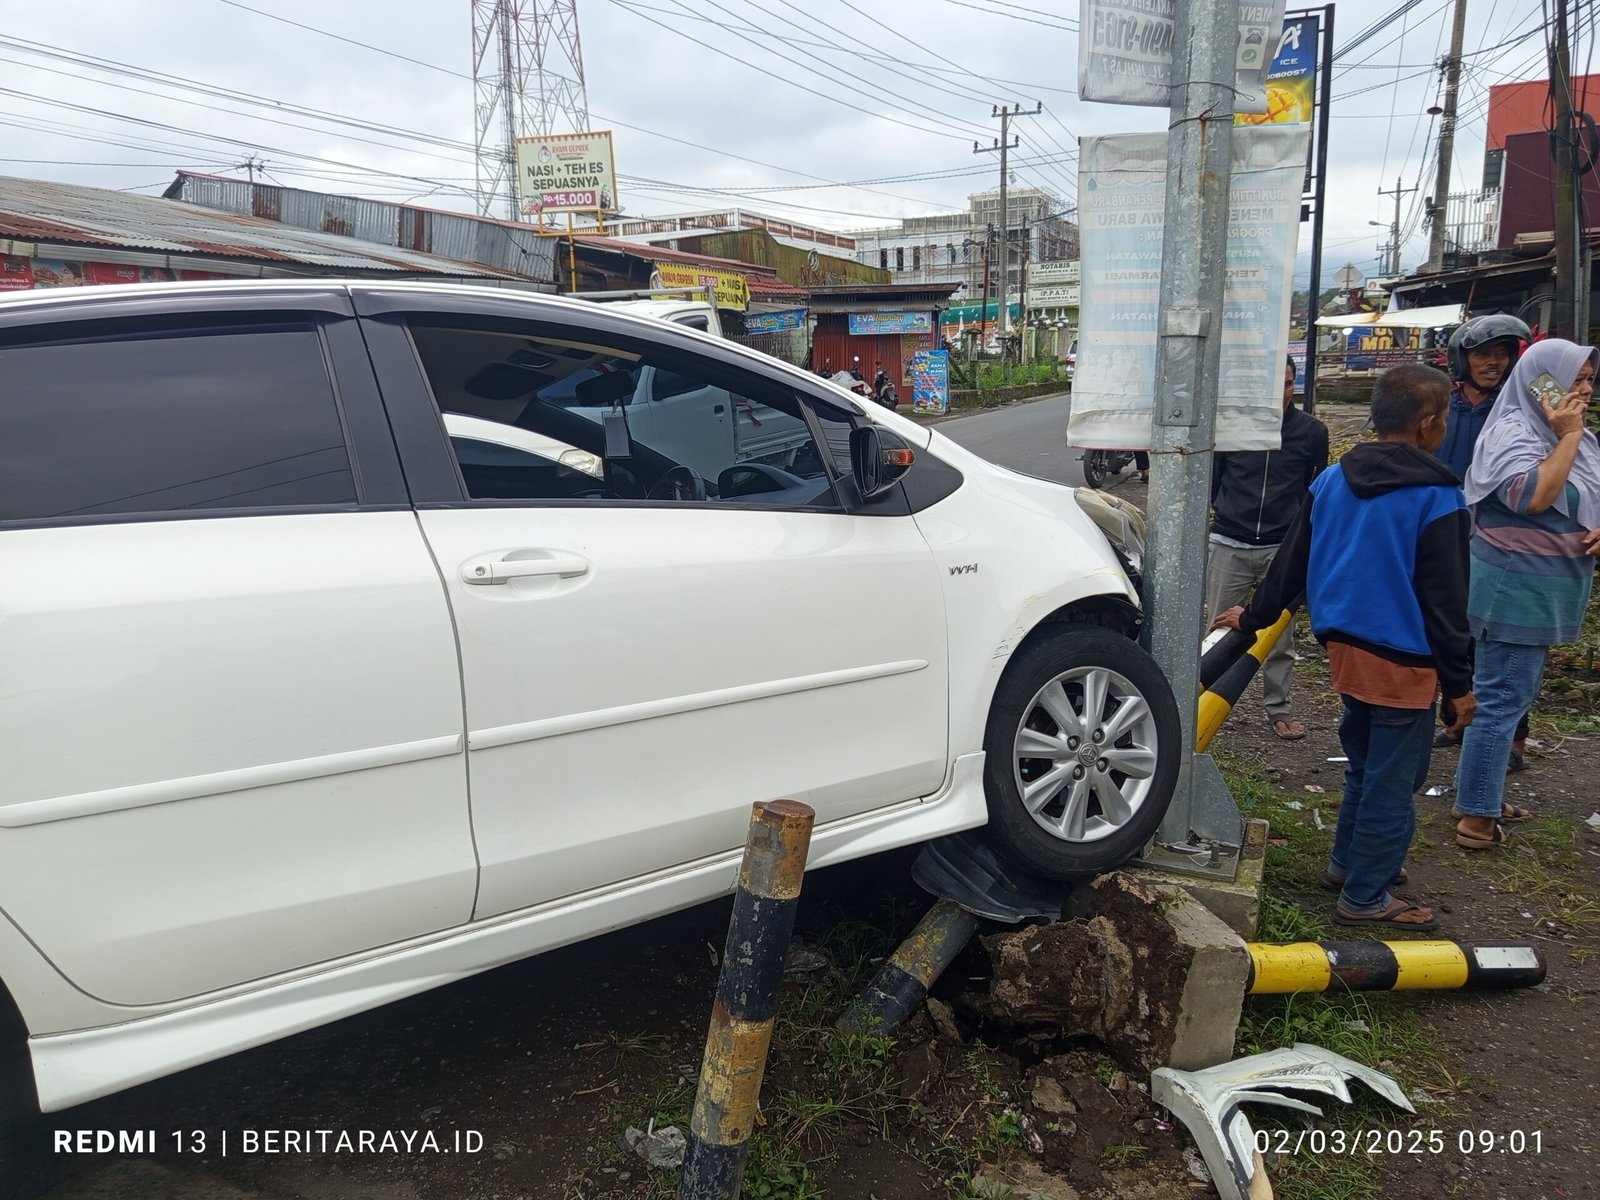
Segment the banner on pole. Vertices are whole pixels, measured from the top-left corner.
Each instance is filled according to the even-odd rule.
[[[1096,448],[1145,448],[1151,445],[1167,164],[1166,134],[1134,134],[1082,139],[1080,157],[1082,276],[1079,340],[1068,439],[1073,446]],[[1225,293],[1214,444],[1217,451],[1278,449],[1281,427],[1281,400],[1308,128],[1304,125],[1267,125],[1234,129]]]
[[[1165,107],[1169,104],[1173,72],[1174,0],[1080,0],[1079,35],[1079,95],[1082,100]],[[1264,79],[1284,18],[1285,0],[1268,0],[1264,3],[1241,3],[1239,10],[1235,113],[1264,112]]]

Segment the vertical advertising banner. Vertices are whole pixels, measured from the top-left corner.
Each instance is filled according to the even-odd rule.
[[[917,350],[908,362],[908,377],[912,392],[912,407],[914,412],[938,415],[947,412],[949,403],[949,370],[948,351],[940,350]]]
[[[1265,77],[1264,89],[1258,88],[1250,98],[1251,106],[1236,105],[1235,125],[1282,124],[1309,123],[1313,120],[1320,14],[1285,19],[1273,59]]]
[[[1082,301],[1069,437],[1071,445],[1089,448],[1146,448],[1151,442],[1167,163],[1166,134],[1138,134],[1082,139],[1080,158],[1080,222],[1082,242]],[[1262,450],[1279,448],[1281,399],[1308,127],[1303,125],[1266,125],[1234,131],[1225,293],[1216,417],[1216,450]]]
[[[1079,96],[1084,100],[1135,105],[1168,106],[1173,68],[1174,0],[1081,0],[1079,23]],[[1273,42],[1284,20],[1284,0],[1268,0],[1264,3],[1241,2],[1239,10],[1235,112],[1256,112],[1262,100],[1264,78]]]

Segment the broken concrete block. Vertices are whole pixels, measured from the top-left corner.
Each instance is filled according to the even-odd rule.
[[[1099,877],[1075,896],[1078,918],[980,938],[993,966],[989,991],[973,1003],[984,1016],[1015,1029],[1047,1028],[1057,1036],[1094,1036],[1126,1067],[1141,1074],[1165,1065],[1188,1071],[1230,1059],[1250,964],[1244,943],[1225,924],[1177,886],[1149,884],[1121,871]]]

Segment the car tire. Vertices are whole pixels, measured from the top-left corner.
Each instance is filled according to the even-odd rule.
[[[1048,629],[1023,646],[1005,670],[992,703],[985,738],[985,787],[990,815],[989,835],[1003,853],[1031,871],[1061,880],[1085,879],[1112,869],[1137,855],[1158,828],[1173,794],[1180,762],[1182,724],[1170,685],[1153,660],[1137,643],[1108,628],[1072,624]]]

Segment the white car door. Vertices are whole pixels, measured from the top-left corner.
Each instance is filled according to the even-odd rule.
[[[230,314],[228,295],[205,296],[183,327],[118,317],[127,301],[85,302],[68,324],[0,328],[0,899],[0,908],[70,981],[99,1000],[139,1006],[193,996],[459,925],[469,920],[477,875],[467,805],[458,669],[444,593],[408,505],[394,447],[347,298],[337,292],[290,296],[283,305],[312,311]]]
[[[837,503],[822,461],[832,448],[813,444],[802,472],[750,471],[722,478],[732,495],[696,500],[636,499],[673,462],[635,438],[632,457],[599,494],[590,475],[528,469],[520,500],[504,494],[509,475],[485,477],[489,499],[474,496],[478,475],[443,457],[444,439],[423,437],[424,417],[399,414],[400,448],[425,535],[446,579],[464,670],[474,826],[482,862],[479,919],[666,870],[741,845],[753,801],[793,796],[816,806],[819,825],[934,792],[946,775],[948,686],[943,601],[931,552],[910,518],[845,512]],[[730,372],[686,356],[694,344],[622,319],[612,334],[504,318],[412,314],[408,323],[394,312],[365,324],[388,404],[420,407],[502,419],[579,445],[586,430],[599,448],[597,426],[539,428],[536,401],[517,414],[478,382],[504,378],[482,355],[484,322],[504,335],[503,358],[571,363],[580,346],[688,377],[703,369],[707,386],[730,387]],[[798,415],[792,391],[747,375],[738,390]],[[674,348],[670,365],[651,361],[656,337]],[[841,415],[829,441],[842,445],[849,426]],[[526,382],[530,397],[550,386],[537,373]]]

